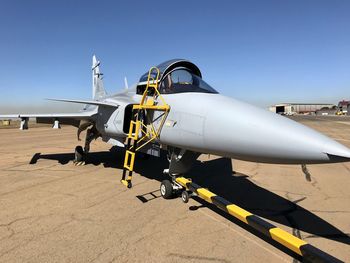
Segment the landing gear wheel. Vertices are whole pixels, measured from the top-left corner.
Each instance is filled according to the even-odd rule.
[[[76,146],[75,151],[75,153],[74,164],[79,165],[83,164],[85,161],[85,154],[83,149],[82,146]]]
[[[184,203],[188,203],[190,197],[188,192],[187,191],[183,191],[181,195],[181,198]]]
[[[131,181],[128,181],[127,188],[130,188],[128,189],[132,188],[132,184]]]
[[[163,180],[161,183],[160,187],[160,191],[161,195],[164,199],[170,199],[172,197],[173,193],[173,188],[172,183],[168,180]]]

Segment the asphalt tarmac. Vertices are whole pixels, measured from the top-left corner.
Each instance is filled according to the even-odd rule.
[[[126,189],[120,182],[124,154],[123,149],[113,147],[98,140],[92,143],[88,164],[84,166],[73,166],[73,149],[84,142],[77,142],[75,128],[64,126],[59,131],[46,127],[38,127],[24,131],[16,129],[0,129],[0,262],[284,262],[296,262],[295,258],[280,246],[202,201],[191,199],[187,205],[178,198],[166,200],[160,197],[159,189],[160,181],[166,178],[161,172],[167,165],[166,158],[137,159],[132,189]],[[304,167],[297,165],[270,165],[232,160],[215,156],[202,155],[188,176],[195,182],[236,204],[342,260],[350,262],[350,163],[311,165]],[[350,117],[321,117],[297,116],[292,118],[325,134],[350,147]]]

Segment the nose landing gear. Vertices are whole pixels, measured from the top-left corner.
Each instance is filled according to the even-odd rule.
[[[184,203],[188,203],[189,200],[194,194],[178,183],[177,184],[176,179],[174,176],[171,181],[169,180],[163,180],[160,185],[160,190],[161,196],[165,199],[170,199],[174,197],[178,197],[181,192],[181,199]]]
[[[162,180],[160,187],[161,196],[165,199],[170,199],[175,196],[180,196],[181,192],[181,198],[184,203],[188,202],[190,197],[194,196],[194,193],[176,181],[180,176],[189,171],[200,154],[198,153],[176,148],[170,148],[168,152],[169,168],[163,171],[164,174],[170,177],[170,180]]]
[[[169,199],[173,196],[174,192],[173,184],[168,180],[163,180],[160,185],[160,190],[161,196],[165,199]]]

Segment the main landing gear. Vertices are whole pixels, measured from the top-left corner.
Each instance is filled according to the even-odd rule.
[[[99,136],[99,134],[95,126],[91,127],[93,128],[87,129],[84,150],[82,146],[76,146],[74,156],[74,162],[73,160],[74,165],[79,166],[84,165],[86,164],[87,156],[89,152],[90,148],[90,143],[91,145],[92,140],[97,139]]]
[[[79,165],[77,166],[84,165],[85,165],[85,153],[82,147],[83,146],[76,146],[74,156],[74,162],[73,160],[74,165]]]

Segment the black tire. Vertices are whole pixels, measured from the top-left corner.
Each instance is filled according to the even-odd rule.
[[[188,203],[190,197],[188,192],[186,190],[182,192],[181,197],[181,198],[184,203]]]
[[[173,188],[172,183],[168,180],[163,180],[161,183],[160,187],[160,191],[161,195],[164,199],[170,199],[173,195]]]
[[[75,151],[75,160],[73,161],[78,162],[83,162],[84,160],[85,155],[82,146],[76,146]]]

